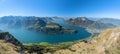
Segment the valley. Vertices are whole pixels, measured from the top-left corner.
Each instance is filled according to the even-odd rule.
[[[37,54],[67,54],[65,53],[74,54],[76,53],[85,54],[87,53],[94,54],[93,52],[97,53],[98,54],[108,54],[112,53],[119,54],[119,46],[120,42],[119,41],[120,31],[119,24],[115,24],[120,22],[119,21],[118,19],[116,23],[112,23],[111,24],[110,19],[105,19],[102,21],[100,21],[104,19],[101,19],[95,21],[90,19],[86,17],[78,17],[74,18],[64,19],[64,17],[42,17],[28,16],[30,17],[22,16],[6,16],[0,18],[0,44],[7,44],[9,45],[9,48],[13,49],[10,51],[16,54],[23,53],[28,54],[32,53]],[[6,50],[2,50],[0,53],[4,53],[4,51]],[[7,49],[6,48],[2,45],[2,49],[3,48]],[[7,52],[5,53],[5,54],[9,53]],[[114,21],[116,21],[115,18]]]

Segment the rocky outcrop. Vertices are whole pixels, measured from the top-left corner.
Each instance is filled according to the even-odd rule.
[[[8,33],[10,32],[0,32],[0,40],[5,40],[5,41],[13,44],[17,46],[22,46],[22,43],[20,42],[10,34]]]
[[[20,54],[21,53],[23,48],[24,48],[21,42],[20,42],[9,33],[10,32],[5,32],[1,31],[0,34],[0,54]]]
[[[64,49],[56,51],[54,54],[120,54],[120,28],[116,28],[114,29],[108,29],[101,34],[97,37],[92,38],[90,42],[88,43],[89,42],[85,42],[83,41],[84,42],[79,42],[75,44],[70,47],[68,48],[70,49]]]

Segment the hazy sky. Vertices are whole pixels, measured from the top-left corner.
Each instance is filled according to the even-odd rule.
[[[109,17],[120,18],[120,0],[0,0],[0,16],[13,15],[29,16],[65,16],[70,17],[68,16],[72,17],[79,16],[96,17]]]

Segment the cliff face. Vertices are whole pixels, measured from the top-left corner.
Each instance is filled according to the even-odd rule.
[[[87,42],[79,42],[75,44],[70,47],[68,48],[70,49],[64,49],[56,51],[54,54],[120,54],[120,28],[117,28],[113,29],[108,29],[98,36],[99,37],[92,38],[90,42],[89,43]]]

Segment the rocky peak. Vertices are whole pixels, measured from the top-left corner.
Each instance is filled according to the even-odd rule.
[[[78,17],[74,19],[70,19],[67,21],[68,23],[69,24],[77,26],[84,27],[84,28],[89,26],[90,25],[94,23],[94,21],[90,20],[85,17]]]
[[[77,17],[76,19],[83,21],[89,20],[85,17]]]
[[[13,44],[17,46],[22,46],[22,43],[20,42],[15,38],[8,32],[0,32],[0,40],[5,40],[5,41]]]
[[[0,34],[0,54],[20,54],[20,51],[21,53],[23,48],[24,48],[21,42],[20,42],[15,38],[8,32],[5,32],[1,31]]]

